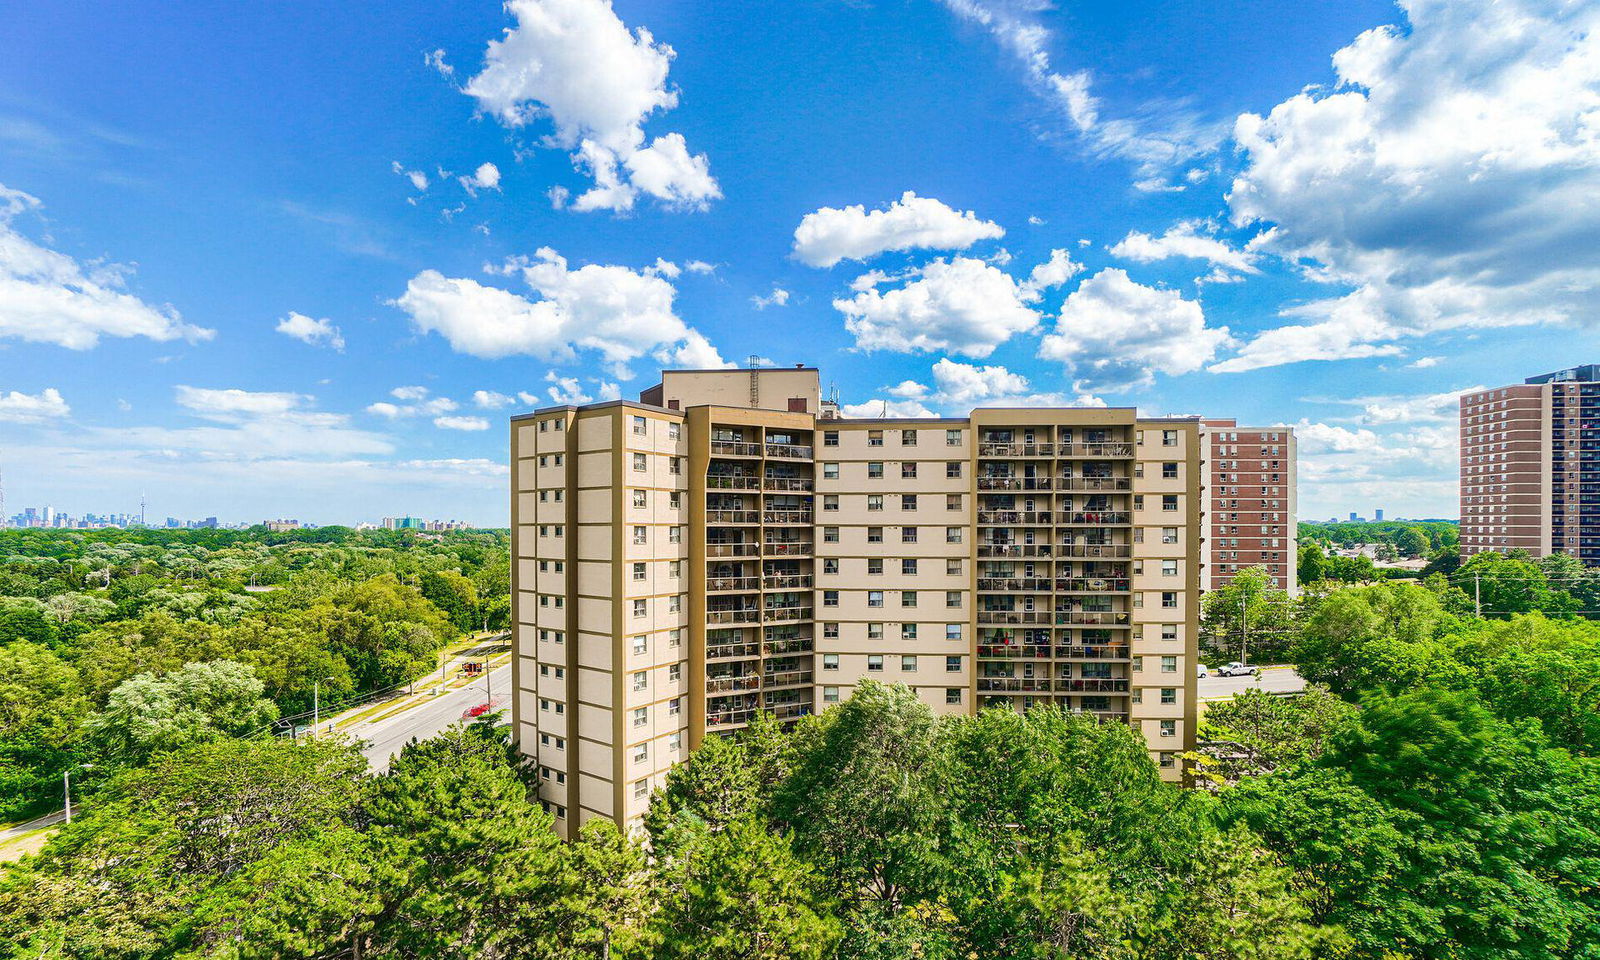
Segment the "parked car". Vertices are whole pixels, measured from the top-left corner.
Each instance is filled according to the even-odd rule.
[[[1253,676],[1259,673],[1258,668],[1238,662],[1233,662],[1217,669],[1218,676],[1226,677],[1247,676]]]
[[[1204,664],[1199,664],[1198,667],[1197,674],[1198,678],[1207,678],[1209,675],[1208,667]]]

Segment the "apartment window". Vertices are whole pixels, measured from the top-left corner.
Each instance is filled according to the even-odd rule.
[[[945,543],[957,544],[961,543],[963,538],[963,528],[958,526],[946,527]],[[955,572],[959,574],[959,565]]]
[[[903,511],[915,511],[918,506],[918,497],[914,494],[903,494],[901,498],[901,506]]]
[[[823,469],[823,479],[836,480],[840,478],[839,464],[835,462],[833,463],[825,463],[822,465]]]
[[[681,664],[672,664],[668,666],[668,681],[672,683],[678,682],[681,677]]]
[[[883,591],[868,591],[868,607],[884,607],[884,595]]]
[[[1161,529],[1161,542],[1164,544],[1177,544],[1179,539],[1178,528],[1169,527],[1165,527]]]
[[[909,526],[901,528],[901,542],[909,544],[918,542],[918,528]]]
[[[1162,479],[1178,479],[1178,464],[1175,462],[1164,462],[1162,465]]]
[[[835,639],[839,637],[839,624],[836,622],[826,622],[822,624],[823,632],[824,639]]]
[[[1161,594],[1162,600],[1161,604],[1163,608],[1175,608],[1178,606],[1177,593],[1169,591]]]
[[[824,654],[822,658],[824,670],[839,670],[839,654]]]
[[[645,690],[648,685],[648,675],[646,671],[639,671],[632,674],[632,690],[636,692]]]
[[[547,421],[540,421],[538,428],[540,432],[546,432],[549,425],[550,421],[546,420]]]
[[[646,564],[641,562],[636,562],[631,565],[632,573],[632,579],[635,581],[642,581],[646,579]]]
[[[825,574],[839,574],[839,561],[835,558],[827,558],[823,560],[823,568],[822,572]]]
[[[632,601],[632,615],[636,618],[643,618],[646,614],[646,609],[647,601],[643,599],[636,599]]]
[[[884,466],[882,462],[868,462],[867,466],[869,479],[877,479],[884,477]]]
[[[958,511],[962,509],[963,505],[963,497],[959,494],[950,494],[946,496],[946,504],[947,510],[954,511]]]
[[[946,463],[946,475],[947,479],[959,479],[962,475],[962,461],[950,461]]]
[[[666,741],[668,752],[676,753],[681,750],[682,740],[682,732],[675,731],[668,734]],[[679,701],[675,700],[671,702],[675,705]]]
[[[883,623],[867,623],[867,634],[869,640],[879,640],[883,639]]]
[[[911,576],[915,576],[918,572],[918,561],[915,559],[901,559],[901,569],[902,575]]]
[[[884,436],[882,430],[868,430],[868,447],[881,447],[884,443]]]
[[[837,511],[839,508],[839,496],[830,494],[823,497],[823,511]]]
[[[867,543],[883,543],[883,527],[867,527]]]
[[[632,422],[632,432],[636,435],[645,435],[647,431],[646,418],[639,416],[635,416],[631,418]]]
[[[539,456],[539,466],[544,467],[548,466],[548,456]]]
[[[674,648],[678,648],[681,644],[682,631],[678,628],[674,628],[668,631],[668,637],[669,647]]]
[[[1163,752],[1158,754],[1159,760],[1159,767],[1167,769],[1175,767],[1175,754],[1168,752]]]
[[[648,722],[648,707],[639,707],[631,710],[631,720],[632,726],[637,727],[645,726]]]
[[[1176,735],[1176,720],[1160,720],[1160,736],[1165,737],[1172,737]]]
[[[1175,705],[1177,702],[1177,692],[1176,688],[1161,688],[1160,693],[1160,702],[1164,705]]]
[[[649,756],[649,747],[648,743],[642,743],[634,746],[632,756],[634,763],[642,763],[647,761]]]
[[[680,595],[674,595],[669,597],[668,602],[668,609],[669,613],[676,613],[681,612],[681,601],[682,599]]]
[[[1131,657],[1131,668],[1132,672],[1142,672],[1143,668],[1143,657],[1139,655],[1135,655]]]
[[[945,656],[945,668],[947,672],[960,672],[962,668],[962,656]]]
[[[881,575],[884,571],[884,562],[882,558],[868,558],[867,563],[867,571],[868,575]]]
[[[668,572],[669,578],[676,579],[681,578],[681,561],[674,560],[669,562],[668,567]]]
[[[673,491],[668,493],[669,499],[669,508],[674,510],[681,509],[682,503],[682,493],[678,491]]]
[[[835,526],[825,526],[823,529],[823,541],[826,543],[836,543],[840,542],[839,528]]]
[[[883,669],[883,655],[867,655],[867,668],[868,672],[881,672]]]
[[[668,458],[669,469],[669,473],[673,475],[681,475],[681,458],[674,456]]]
[[[1132,506],[1133,510],[1138,511],[1143,510],[1144,506],[1144,496],[1141,494],[1135,494],[1132,498]]]
[[[902,430],[901,437],[902,446],[917,446],[917,431],[913,429]]]
[[[634,453],[632,456],[632,467],[635,472],[643,472],[647,470],[647,455],[643,453]]]
[[[836,686],[827,686],[823,688],[823,701],[829,703],[837,703],[840,699],[840,688]]]
[[[945,703],[948,705],[961,705],[963,698],[963,688],[955,687],[957,688],[946,688],[945,695]]]
[[[823,432],[823,445],[829,447],[837,447],[839,444],[839,431],[835,430],[828,430]]]
[[[1178,446],[1178,430],[1162,430],[1162,446]]]
[[[1143,700],[1142,697],[1143,689],[1135,687],[1130,692],[1130,702],[1134,704],[1142,704]]]
[[[951,429],[946,431],[946,444],[949,446],[958,446],[962,444],[961,430]]]
[[[1161,563],[1161,575],[1167,577],[1178,576],[1178,560],[1163,560]]]
[[[1169,494],[1162,497],[1162,507],[1163,511],[1178,511],[1178,496],[1174,494]]]
[[[946,572],[947,576],[958,576],[962,575],[963,566],[961,559],[946,559]]]
[[[677,440],[681,438],[681,424],[674,422],[669,422],[667,427],[668,431],[668,438],[671,440]]]
[[[917,592],[913,591],[903,591],[901,595],[902,603],[902,608],[915,608],[918,604]]]
[[[868,495],[866,499],[866,506],[868,511],[882,511],[884,502],[882,495]]]
[[[915,479],[917,476],[917,463],[913,462],[902,462],[901,469],[902,479]]]
[[[916,672],[918,668],[918,658],[914,655],[903,655],[901,658],[901,672]]]
[[[650,791],[649,786],[649,781],[647,779],[633,782],[633,799],[642,799],[648,796]]]
[[[632,653],[635,655],[642,655],[648,653],[648,640],[646,636],[637,636],[632,639]]]
[[[918,625],[914,623],[903,623],[901,633],[902,640],[908,640],[913,641],[917,639]]]
[[[837,607],[839,604],[839,591],[835,590],[825,590],[823,593],[823,606],[828,607]]]
[[[669,528],[669,543],[674,544],[680,544],[682,541],[682,536],[683,528],[680,526],[673,526]]]
[[[1165,655],[1161,657],[1161,672],[1166,673],[1177,673],[1177,657],[1172,655]]]
[[[949,641],[961,641],[963,632],[963,624],[955,623],[950,623],[946,625],[946,639]]]

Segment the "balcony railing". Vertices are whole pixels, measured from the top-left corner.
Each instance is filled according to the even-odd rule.
[[[757,524],[760,519],[760,512],[752,510],[707,510],[705,523],[710,524]]]
[[[752,591],[760,588],[760,578],[755,576],[734,576],[732,577],[708,577],[706,581],[707,592],[736,591]]]
[[[778,641],[768,641],[763,644],[764,655],[770,657],[809,653],[814,649],[812,637],[805,637],[801,638],[794,638]]]
[[[1097,626],[1101,625],[1126,626],[1130,623],[1130,616],[1128,612],[1110,611],[1064,611],[1055,613],[1055,621],[1057,625],[1086,625]]]
[[[808,589],[813,586],[813,576],[809,574],[798,574],[794,575],[770,575],[762,577],[762,585],[764,589],[773,590]]]
[[[1065,491],[1078,492],[1109,491],[1130,491],[1132,486],[1130,478],[1122,477],[1094,478],[1079,477],[1075,478],[1062,478],[1058,480],[1058,489]]]
[[[1012,510],[990,511],[979,510],[976,521],[980,524],[998,524],[1047,525],[1053,523],[1051,511],[1018,511]]]
[[[813,545],[810,540],[804,541],[766,541],[763,545],[762,554],[769,556],[810,556],[813,551]]]
[[[1058,513],[1056,523],[1063,525],[1121,525],[1131,523],[1131,513],[1116,511],[1084,511],[1071,513],[1063,512]]]
[[[808,478],[789,478],[767,477],[764,482],[764,489],[771,491],[812,491],[814,487],[814,481]]]
[[[1064,544],[1056,547],[1058,557],[1070,558],[1113,559],[1126,559],[1131,557],[1131,545],[1123,544]]]
[[[1082,577],[1059,579],[1055,582],[1055,589],[1064,592],[1125,592],[1130,589],[1130,581],[1125,578],[1108,578]]]
[[[1129,647],[1122,645],[1057,645],[1055,649],[1055,656],[1061,659],[1110,660],[1125,660],[1130,658]]]
[[[766,448],[766,456],[771,457],[793,459],[811,459],[813,447],[806,445],[783,444],[767,443]]]
[[[982,558],[1032,558],[1053,556],[1053,546],[1048,544],[995,543],[997,542],[980,542],[977,548],[978,556]]]
[[[990,457],[1054,457],[1056,444],[1048,442],[1031,444],[980,442],[978,452],[979,458]]]
[[[813,671],[809,669],[801,670],[779,671],[763,674],[763,687],[769,689],[808,684],[813,683]]]
[[[717,678],[708,678],[706,682],[706,693],[712,694],[743,691],[750,691],[759,690],[762,685],[760,675],[748,675]]]
[[[711,557],[750,557],[758,555],[760,551],[760,545],[753,542],[729,543],[717,543],[713,542],[706,545],[706,556]]]
[[[981,591],[1004,591],[1008,592],[1029,591],[1050,591],[1054,583],[1048,578],[979,577],[977,581],[977,589]]]
[[[1029,478],[1009,477],[989,477],[979,476],[977,480],[977,489],[981,491],[987,490],[1000,491],[1015,491],[1048,490],[1052,489],[1052,478],[1046,477]]]
[[[726,660],[755,658],[761,656],[761,645],[754,643],[737,643],[733,644],[714,644],[706,646],[706,659],[711,660]]]
[[[1053,622],[1053,614],[1049,611],[984,611],[980,610],[977,615],[979,625],[992,624],[1049,624]]]
[[[1085,693],[1126,692],[1130,689],[1128,679],[1108,678],[1064,678],[1055,680],[1055,691],[1060,692],[1081,692]]]
[[[759,457],[761,453],[761,445],[756,443],[735,441],[711,440],[710,445],[710,454],[720,456],[730,456]]]
[[[763,620],[768,622],[811,619],[813,610],[812,606],[788,606],[767,608],[763,612]]]
[[[760,622],[760,611],[754,608],[733,610],[715,610],[707,609],[706,614],[706,622],[714,624],[754,624]]]
[[[814,516],[810,510],[769,510],[762,513],[762,521],[767,524],[794,525],[811,525]]]
[[[761,481],[759,477],[752,475],[713,475],[706,478],[706,488],[711,489],[746,489],[753,490],[760,489]]]
[[[1051,647],[1046,644],[980,644],[977,649],[977,654],[980,658],[999,659],[1048,659],[1051,655]]]
[[[991,678],[979,677],[977,681],[977,689],[981,692],[1049,692],[1052,688],[1052,681],[1048,679],[1016,678]]]
[[[770,713],[779,721],[794,719],[808,715],[812,712],[810,703],[788,703],[771,706],[765,711]]]
[[[1085,442],[1072,444],[1058,444],[1056,455],[1062,457],[1084,457],[1088,458],[1109,457],[1123,458],[1133,456],[1133,445],[1125,442]]]

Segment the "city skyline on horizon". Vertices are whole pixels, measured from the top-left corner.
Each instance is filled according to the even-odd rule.
[[[144,488],[220,516],[347,520],[382,502],[507,524],[505,417],[553,403],[637,396],[660,367],[719,366],[744,357],[819,366],[849,413],[954,414],[1001,404],[1134,406],[1144,415],[1194,411],[1298,432],[1303,516],[1336,516],[1377,501],[1398,516],[1451,516],[1458,500],[1456,406],[1460,394],[1600,356],[1597,134],[1585,107],[1600,90],[1600,8],[1526,0],[1208,7],[1154,0],[1134,19],[1116,4],[1057,7],[1006,0],[895,0],[784,4],[754,18],[683,0],[487,0],[448,8],[406,3],[380,19],[342,8],[310,29],[294,7],[179,3],[97,10],[24,0],[0,46],[0,439],[10,502],[101,506],[117,491]]]

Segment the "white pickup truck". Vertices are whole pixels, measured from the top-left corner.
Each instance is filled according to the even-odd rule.
[[[1238,662],[1232,662],[1216,669],[1216,674],[1221,677],[1253,676],[1259,674],[1259,668],[1251,666]]]

